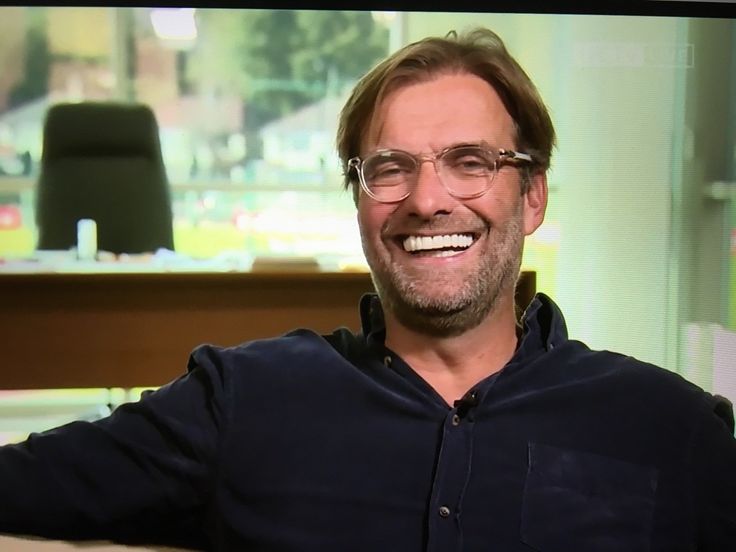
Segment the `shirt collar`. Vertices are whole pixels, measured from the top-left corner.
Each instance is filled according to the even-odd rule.
[[[540,346],[549,351],[568,340],[568,331],[562,312],[553,300],[544,293],[538,292],[533,299],[523,314],[521,320],[523,331],[519,348],[520,350],[525,348],[525,342],[532,342],[536,347]]]
[[[365,337],[369,345],[379,344],[383,345],[385,341],[385,324],[382,307],[379,299],[377,293],[366,293],[361,297],[360,304],[360,313],[362,333]]]

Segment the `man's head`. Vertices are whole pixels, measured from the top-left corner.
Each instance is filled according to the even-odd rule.
[[[389,318],[420,333],[448,336],[460,334],[480,324],[502,300],[513,307],[513,288],[518,275],[524,236],[534,231],[543,220],[547,192],[545,175],[555,137],[551,121],[532,83],[506,51],[500,39],[489,31],[480,30],[458,37],[432,38],[407,46],[382,63],[359,82],[342,112],[337,146],[346,168],[347,185],[353,186],[363,247],[376,288]]]
[[[452,31],[445,38],[429,37],[404,47],[377,65],[356,84],[341,113],[337,134],[337,150],[343,166],[346,187],[352,187],[356,203],[360,188],[356,172],[348,169],[348,160],[362,153],[361,148],[378,109],[385,97],[393,91],[413,83],[430,80],[441,74],[466,73],[478,76],[495,89],[514,122],[516,133],[514,146],[533,155],[535,162],[533,169],[542,173],[549,168],[555,140],[554,128],[546,107],[535,86],[523,69],[509,53],[500,37],[488,29],[479,28],[459,35]]]

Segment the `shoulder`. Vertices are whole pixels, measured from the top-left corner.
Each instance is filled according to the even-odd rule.
[[[308,368],[312,372],[327,368],[350,364],[359,353],[363,340],[345,328],[341,328],[326,336],[307,329],[298,329],[280,336],[249,341],[235,346],[225,347],[208,344],[199,345],[189,356],[188,371],[203,370],[220,379],[228,379],[238,375],[247,375],[251,377],[261,374],[268,377],[283,376],[285,372],[303,371]]]
[[[347,330],[339,330],[328,335],[321,335],[312,331],[300,329],[278,337],[251,341],[232,347],[201,346],[192,353],[189,368],[189,376],[198,374],[215,398],[216,407],[224,412],[223,417],[228,420],[229,431],[240,431],[265,423],[262,427],[273,427],[281,422],[288,425],[301,422],[307,414],[313,419],[321,417],[332,419],[337,404],[343,404],[347,397],[356,397],[375,387],[373,374],[354,355],[361,338],[353,335]]]
[[[702,389],[675,372],[654,364],[640,360],[632,356],[617,352],[606,350],[597,350],[591,349],[579,341],[569,340],[552,352],[557,361],[567,365],[570,371],[580,376],[588,376],[594,378],[601,378],[608,385],[624,386],[649,391],[655,389],[659,391],[698,396],[703,393]]]
[[[574,340],[570,340],[555,350],[550,359],[566,366],[566,377],[588,381],[611,401],[625,404],[628,408],[641,413],[650,412],[668,417],[672,421],[681,420],[688,425],[703,419],[715,416],[721,418],[728,426],[731,413],[731,404],[723,398],[716,396],[688,380],[674,371],[643,361],[631,356],[607,350],[592,350],[583,344]]]
[[[732,426],[732,410],[729,402],[706,391],[675,372],[628,355],[607,350],[593,350],[580,341],[569,339],[563,315],[553,300],[540,292],[524,314],[526,346],[531,352],[519,355],[518,361],[533,384],[543,389],[575,392],[575,403],[595,404],[608,411],[624,412],[633,419],[662,419],[673,423],[682,422],[682,427],[693,427],[700,420],[716,417],[728,426]]]

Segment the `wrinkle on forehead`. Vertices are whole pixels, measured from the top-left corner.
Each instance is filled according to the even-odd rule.
[[[376,107],[374,114],[361,140],[360,154],[363,155],[378,148],[395,148],[409,150],[404,144],[391,143],[395,136],[408,137],[409,142],[413,141],[411,137],[420,136],[421,151],[409,151],[415,154],[423,154],[436,153],[452,145],[485,142],[493,147],[516,147],[518,132],[517,126],[494,87],[482,78],[470,73],[442,73],[423,80],[409,82],[387,93]],[[432,124],[433,113],[451,113],[450,109],[444,106],[433,105],[433,100],[444,97],[435,90],[428,92],[429,101],[420,107],[410,101],[403,112],[396,107],[397,95],[404,93],[410,88],[431,85],[439,80],[454,77],[468,77],[477,81],[475,85],[466,88],[464,84],[459,85],[467,90],[473,108],[490,115],[486,126],[474,125],[480,118],[467,115],[467,106],[464,102],[458,101],[458,119],[470,122],[469,133],[458,132],[455,136],[442,131],[453,126],[454,118],[450,116],[446,124],[441,121]],[[407,124],[407,133],[395,131],[398,124],[396,120],[413,112],[414,116],[410,121],[420,121],[417,125]],[[386,140],[387,124],[390,119],[392,127],[388,132],[392,135],[388,143],[380,143]],[[425,113],[429,113],[426,128],[420,127]],[[491,95],[484,97],[478,93],[481,89],[488,91]],[[397,101],[407,103],[405,97]],[[477,83],[482,83],[482,88],[477,87]]]

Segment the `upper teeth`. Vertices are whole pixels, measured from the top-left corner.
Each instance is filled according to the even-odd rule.
[[[410,236],[404,239],[403,244],[404,249],[409,252],[447,248],[452,247],[467,248],[472,244],[473,240],[472,235],[460,234],[453,234],[449,235],[425,236]]]

